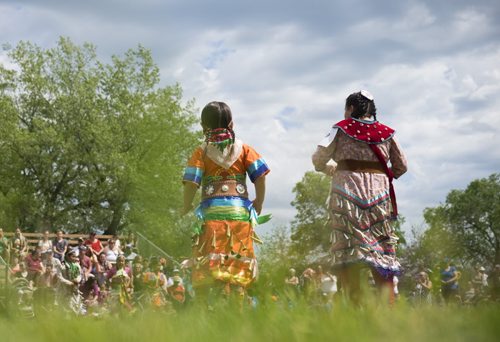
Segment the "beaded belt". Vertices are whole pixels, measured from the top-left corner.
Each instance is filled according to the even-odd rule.
[[[236,196],[241,197],[248,198],[247,188],[244,182],[241,182],[237,180],[229,180],[225,180],[217,181],[210,182],[202,185],[202,199],[224,196]]]

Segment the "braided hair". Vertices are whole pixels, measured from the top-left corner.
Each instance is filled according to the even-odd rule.
[[[205,142],[214,144],[222,151],[228,146],[234,143],[236,136],[233,130],[233,115],[231,114],[231,110],[228,105],[223,102],[213,101],[206,105],[201,112],[201,124],[203,127],[203,133],[205,136]]]
[[[212,129],[221,128],[230,129],[229,126],[232,121],[232,114],[230,109],[228,105],[223,102],[214,101],[207,104],[203,109],[201,115],[201,122],[204,129]]]
[[[349,95],[346,100],[346,105],[345,103],[346,108],[353,106],[353,111],[351,117],[358,119],[365,116],[373,116],[375,120],[377,120],[376,115],[376,107],[374,101],[367,98],[361,92],[357,92]]]

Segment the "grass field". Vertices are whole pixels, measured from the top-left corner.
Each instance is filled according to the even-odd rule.
[[[354,309],[339,303],[329,312],[299,304],[290,310],[283,305],[270,302],[255,309],[238,310],[235,306],[218,308],[214,311],[200,310],[192,307],[173,315],[166,315],[152,312],[137,314],[133,316],[99,318],[89,317],[63,317],[55,316],[30,319],[7,317],[0,317],[0,341],[4,342],[17,341],[142,341],[341,341],[500,341],[500,306],[496,305],[469,308],[463,307],[445,307],[433,306],[414,308],[401,302],[391,309],[381,305],[369,304],[360,309]]]

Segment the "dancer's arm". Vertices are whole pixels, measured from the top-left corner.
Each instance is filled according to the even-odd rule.
[[[195,183],[189,182],[185,182],[184,185],[184,203],[183,210],[181,214],[185,215],[193,209],[193,207],[192,203],[198,187]]]
[[[255,180],[254,184],[255,188],[256,197],[254,201],[253,202],[253,206],[258,214],[260,215],[265,197],[265,176],[263,175]]]

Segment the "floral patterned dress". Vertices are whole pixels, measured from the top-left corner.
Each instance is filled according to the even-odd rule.
[[[331,231],[331,253],[334,266],[361,262],[373,267],[382,275],[387,278],[400,273],[400,265],[396,257],[395,250],[398,240],[393,228],[393,201],[391,201],[389,179],[376,155],[369,144],[376,144],[386,162],[390,163],[390,169],[396,179],[407,171],[407,162],[400,146],[394,138],[394,130],[376,121],[350,119],[342,121],[335,125],[332,131],[318,147],[312,158],[316,170],[330,174],[332,178],[330,196],[328,202]],[[338,166],[332,167],[327,163],[332,159]]]

